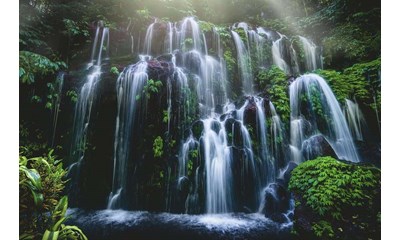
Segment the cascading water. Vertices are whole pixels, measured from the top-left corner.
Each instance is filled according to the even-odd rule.
[[[234,31],[231,31],[236,47],[238,63],[240,78],[242,81],[243,92],[246,94],[250,94],[253,93],[253,75],[251,67],[251,59],[250,54],[238,33]]]
[[[305,57],[306,69],[307,71],[311,71],[315,70],[319,67],[322,67],[322,63],[321,66],[318,65],[320,61],[316,60],[319,58],[320,59],[317,54],[317,47],[313,42],[306,38],[301,36],[299,36],[299,38],[302,44]]]
[[[116,125],[114,147],[114,166],[112,190],[108,203],[108,208],[116,209],[124,206],[122,193],[126,188],[128,171],[127,173],[127,165],[131,155],[131,140],[135,131],[133,126],[138,122],[137,111],[144,111],[144,105],[143,89],[148,80],[147,69],[147,63],[142,56],[142,61],[134,65],[129,66],[122,72],[117,81],[117,85],[118,113],[116,121]]]
[[[352,137],[344,116],[338,103],[332,91],[323,78],[315,74],[307,74],[296,79],[290,86],[291,129],[291,148],[294,160],[300,162],[299,152],[301,152],[303,141],[307,138],[318,133],[322,133],[331,145],[339,158],[355,162],[359,162],[358,154],[354,145]]]
[[[224,122],[215,121],[213,118],[203,119],[204,129],[204,133],[202,137],[204,142],[205,161],[206,171],[206,213],[215,213],[228,212],[232,211],[232,201],[231,197],[232,191],[232,175],[231,168],[232,154],[227,142],[227,135]],[[214,128],[219,128],[219,131],[214,131]]]
[[[285,155],[284,143],[284,139],[283,126],[279,116],[276,111],[275,107],[271,101],[269,101],[269,107],[271,114],[271,124],[270,128],[271,144],[271,154],[273,157],[276,164],[278,163],[279,165],[284,166],[288,163],[287,158]]]
[[[361,111],[359,107],[357,102],[354,102],[348,99],[345,99],[346,105],[345,104],[345,109],[346,119],[349,125],[352,135],[355,139],[360,141],[364,141],[363,131],[366,127],[366,122],[364,116]]]
[[[305,75],[291,85],[291,98],[292,118],[290,122],[292,158],[286,156],[285,128],[278,115],[272,102],[256,95],[253,86],[254,75],[261,69],[268,69],[273,62],[288,74],[298,74],[297,54],[286,36],[259,27],[253,29],[246,23],[235,24],[231,32],[232,42],[236,48],[236,62],[243,93],[234,102],[229,98],[236,95],[228,87],[227,69],[218,28],[204,34],[197,21],[191,16],[176,23],[167,23],[157,20],[150,24],[143,39],[137,38],[137,47],[143,55],[138,63],[126,67],[116,81],[117,113],[115,126],[112,183],[107,205],[108,209],[127,208],[142,209],[140,205],[136,206],[136,195],[142,194],[139,181],[142,161],[152,159],[151,153],[138,153],[136,143],[140,141],[143,134],[139,133],[145,128],[146,106],[153,103],[144,96],[144,89],[151,75],[154,81],[163,74],[163,88],[158,95],[163,102],[155,102],[160,105],[164,126],[157,126],[161,131],[150,137],[160,136],[164,144],[163,151],[169,151],[165,164],[161,183],[164,188],[165,210],[190,213],[224,213],[242,211],[255,212],[264,208],[266,191],[270,191],[289,161],[302,162],[302,145],[309,137],[319,133],[323,134],[341,158],[358,161],[354,148],[349,147],[351,139],[343,128],[343,116],[332,93],[324,82],[313,75]],[[95,36],[92,59],[88,66],[90,73],[84,86],[77,106],[81,106],[77,118],[86,128],[78,134],[85,139],[97,83],[100,79],[103,48],[108,49],[108,30],[98,27]],[[318,109],[312,112],[303,112],[302,106],[305,95],[310,105],[315,100],[312,84],[321,96],[322,111],[331,121],[317,120]],[[312,64],[306,68],[315,69],[317,59],[313,51],[303,60]],[[165,73],[161,62],[166,63],[168,69]],[[308,46],[315,47],[312,42],[306,39]],[[326,132],[322,130],[321,124],[328,127]]]
[[[284,39],[287,37],[278,33],[279,35],[279,39],[278,39],[273,42],[271,51],[272,51],[273,63],[286,73],[290,73],[290,68],[289,66],[284,59],[283,52],[284,50],[285,52]]]
[[[80,91],[75,109],[73,132],[73,140],[71,148],[71,156],[75,161],[70,168],[72,168],[78,164],[78,166],[83,159],[87,140],[87,134],[91,118],[92,109],[96,96],[97,85],[101,78],[102,70],[101,72],[103,58],[108,58],[109,40],[109,28],[102,27],[102,23],[100,22],[97,28],[92,50],[91,59],[88,65],[88,73],[86,77],[85,82]],[[97,43],[100,38],[100,44]],[[102,54],[105,53],[105,56]]]

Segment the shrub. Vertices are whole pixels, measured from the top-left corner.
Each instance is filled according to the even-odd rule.
[[[43,239],[49,239],[50,235],[53,239],[86,239],[86,236],[82,233],[80,229],[74,226],[67,226],[63,225],[65,218],[65,212],[67,208],[67,197],[61,198],[61,194],[65,186],[66,180],[63,179],[67,172],[63,167],[61,160],[56,160],[52,149],[46,156],[42,157],[27,158],[26,156],[20,155],[19,162],[19,207],[20,235],[20,239],[40,239],[43,234]],[[66,209],[60,212],[59,208]],[[49,229],[53,232],[49,235]]]
[[[271,101],[274,105],[283,122],[287,122],[290,117],[290,103],[288,93],[288,89],[289,85],[286,74],[279,68],[274,65],[268,70],[261,70],[258,74],[256,80],[259,87],[263,92],[268,94]]]
[[[289,185],[289,190],[293,192],[296,203],[295,218],[294,228],[300,235],[310,233],[312,238],[319,237],[327,239],[346,239],[354,239],[356,235],[362,239],[370,238],[375,239],[380,233],[380,170],[374,167],[348,164],[339,161],[331,157],[320,157],[314,160],[306,161],[293,170]],[[305,229],[306,225],[312,226],[311,229]],[[303,224],[307,222],[310,224]]]

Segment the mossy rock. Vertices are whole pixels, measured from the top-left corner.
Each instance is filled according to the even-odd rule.
[[[293,194],[295,200],[294,229],[301,239],[380,239],[380,194],[381,182],[380,177],[381,173],[380,169],[367,165],[354,164],[342,162],[331,157],[319,157],[319,158],[305,162],[301,164],[293,170],[289,185],[289,189]]]

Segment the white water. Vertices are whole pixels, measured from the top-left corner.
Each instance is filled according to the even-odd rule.
[[[231,31],[235,44],[237,53],[238,69],[242,83],[243,92],[245,95],[254,93],[253,92],[253,75],[251,65],[251,60],[250,53],[240,37],[239,34],[234,31]]]
[[[346,119],[349,125],[352,135],[355,139],[360,141],[364,141],[363,130],[365,131],[366,126],[367,127],[365,119],[363,114],[361,111],[357,102],[354,102],[348,99],[345,99],[346,105],[345,104],[345,109]]]
[[[277,178],[281,167],[290,160],[302,162],[301,145],[310,135],[320,131],[313,119],[303,119],[308,115],[301,112],[301,106],[293,104],[290,129],[291,133],[291,159],[285,157],[283,125],[273,104],[269,101],[270,116],[266,116],[264,99],[254,96],[253,79],[257,69],[252,69],[250,56],[255,56],[259,68],[266,68],[273,62],[288,74],[295,74],[298,70],[296,54],[287,37],[279,33],[279,38],[272,42],[273,33],[260,27],[255,30],[245,23],[240,23],[235,27],[244,29],[246,34],[243,41],[235,30],[231,31],[236,50],[240,81],[247,100],[240,106],[234,104],[229,98],[232,94],[229,89],[225,62],[219,34],[214,28],[210,36],[204,34],[193,16],[176,23],[165,23],[165,39],[156,39],[159,22],[155,22],[148,27],[143,44],[138,43],[137,47],[149,56],[138,63],[127,67],[121,74],[117,81],[118,113],[117,117],[114,144],[113,175],[112,191],[108,200],[108,208],[123,208],[130,204],[125,202],[124,196],[134,187],[127,184],[127,179],[136,172],[127,167],[132,160],[132,140],[140,140],[136,133],[141,126],[137,123],[140,113],[146,110],[146,104],[140,96],[148,78],[147,73],[147,60],[161,54],[167,54],[172,57],[173,73],[165,84],[167,96],[166,111],[168,119],[164,139],[167,143],[179,127],[179,149],[176,153],[178,166],[168,166],[166,173],[166,210],[170,209],[172,189],[181,190],[179,184],[188,181],[188,192],[184,203],[187,213],[226,213],[246,208],[255,211],[262,206],[264,189]],[[291,101],[299,102],[300,94],[308,94],[313,85],[318,86],[321,93],[325,95],[323,110],[336,124],[330,125],[330,131],[326,136],[340,157],[356,159],[347,145],[351,140],[343,129],[340,113],[337,112],[334,96],[321,80],[300,80],[318,78],[307,74],[291,85]],[[203,127],[198,140],[191,131],[191,125],[197,118],[198,111]],[[313,68],[317,65],[312,42],[306,39],[311,53],[305,60]],[[97,46],[92,52],[92,64],[94,69],[101,66],[102,52],[96,55]],[[190,150],[198,150],[199,161],[189,172]],[[256,122],[254,128],[247,121],[247,109],[252,104]],[[233,174],[235,159],[234,150],[244,155],[239,160],[239,176]],[[101,30],[97,29],[95,41],[95,45],[108,43],[108,34],[100,40]],[[236,206],[238,202],[235,196],[244,189],[245,195],[240,207]],[[272,56],[266,56],[263,52],[267,47],[271,47]],[[310,133],[305,130],[305,125],[315,127]],[[159,41],[163,44],[161,48],[152,45]],[[219,219],[205,218],[205,221],[214,221],[218,223]],[[235,123],[231,125],[227,124],[228,120]],[[239,135],[239,142],[233,139]],[[297,82],[310,82],[303,85]],[[169,179],[176,175],[177,179]],[[173,186],[177,181],[179,186]],[[201,206],[204,200],[206,206]]]
[[[227,143],[227,139],[225,127],[225,124],[210,118],[203,120],[204,126],[204,132],[203,136],[204,144],[206,175],[206,187],[207,191],[206,204],[206,213],[220,213],[232,211],[232,188],[231,155],[231,151]],[[216,133],[212,128],[212,124],[217,124],[220,129]]]
[[[91,59],[88,65],[88,73],[85,78],[85,82],[79,93],[77,102],[75,108],[73,131],[73,137],[70,156],[76,161],[71,165],[71,169],[77,164],[79,168],[80,163],[83,159],[87,141],[87,133],[91,119],[92,109],[96,96],[97,85],[101,78],[102,73],[101,68],[102,61],[104,56],[103,53],[104,51],[107,59],[108,55],[109,43],[109,29],[101,27],[101,23],[100,23],[96,30],[96,33],[93,45]],[[100,38],[100,44],[97,43]],[[101,37],[99,36],[101,31]]]
[[[291,146],[296,149],[292,150],[294,160],[298,162],[298,153],[301,149],[301,145],[305,138],[317,133],[323,133],[325,137],[330,143],[339,158],[355,162],[359,162],[359,158],[351,135],[343,113],[332,91],[323,78],[315,74],[307,74],[296,79],[290,86],[291,127]],[[308,114],[302,112],[302,104],[308,104],[307,108],[311,113],[308,119],[303,119],[304,114]],[[324,122],[327,126],[327,131],[319,126],[320,122],[317,122],[317,119]],[[310,122],[311,126],[311,130],[306,133],[305,128],[306,121]],[[302,96],[306,96],[306,102],[302,101]]]
[[[131,155],[132,144],[131,140],[133,136],[135,128],[134,127],[137,122],[137,115],[139,111],[145,111],[145,106],[146,98],[143,94],[143,88],[147,83],[148,78],[147,71],[147,62],[142,60],[142,61],[134,65],[130,65],[122,72],[118,78],[116,88],[117,92],[118,110],[116,121],[114,148],[113,182],[108,204],[108,208],[117,208],[122,207],[124,203],[121,200],[121,191],[126,188],[128,171],[127,173],[127,165]]]
[[[308,71],[312,71],[317,69],[318,68],[317,61],[317,54],[316,50],[317,48],[315,44],[313,42],[306,38],[301,36],[299,36],[299,38],[303,46],[303,48],[305,56],[306,70]]]

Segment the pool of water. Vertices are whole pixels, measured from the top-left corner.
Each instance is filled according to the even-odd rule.
[[[279,224],[257,213],[250,214],[240,213],[218,214],[191,215],[185,214],[159,213],[152,213],[144,211],[109,210],[87,211],[80,209],[69,209],[67,213],[69,217],[67,224],[79,226],[90,239],[102,240],[108,239],[113,240],[124,239],[188,239],[192,240],[199,239],[273,239],[290,239],[290,231],[293,224]]]

